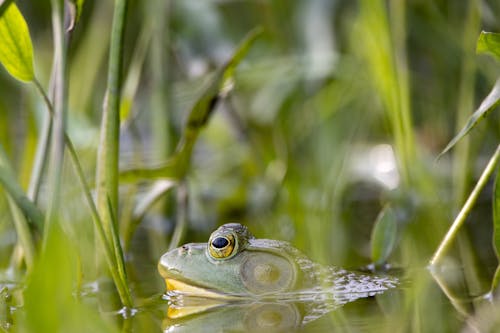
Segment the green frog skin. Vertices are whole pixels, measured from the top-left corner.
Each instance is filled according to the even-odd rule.
[[[381,277],[355,273],[335,267],[326,267],[315,263],[287,242],[267,239],[256,239],[245,226],[237,223],[224,224],[212,233],[207,243],[189,243],[165,253],[161,258],[158,265],[159,272],[166,282],[167,291],[196,296],[212,298],[259,297],[271,295],[281,295],[292,292],[330,290],[330,297],[340,297],[346,301],[376,294],[395,287],[398,283],[395,278]]]

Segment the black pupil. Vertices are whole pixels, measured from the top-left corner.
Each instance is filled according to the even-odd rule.
[[[229,242],[226,238],[222,237],[217,237],[212,241],[212,245],[216,248],[220,249],[226,247],[229,243]]]

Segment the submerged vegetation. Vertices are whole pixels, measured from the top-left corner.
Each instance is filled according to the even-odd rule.
[[[184,242],[205,241],[216,226],[233,220],[248,225],[259,238],[285,239],[320,263],[396,274],[404,281],[401,289],[366,301],[352,303],[313,322],[312,330],[425,332],[436,331],[488,331],[498,327],[500,267],[500,139],[500,3],[488,0],[448,1],[319,0],[297,1],[273,0],[243,1],[197,0],[101,1],[77,0],[25,1],[2,0],[0,10],[0,330],[18,332],[96,331],[150,332],[170,328],[161,296],[165,286],[155,267],[162,254]],[[227,326],[257,310],[240,304],[236,309],[223,309],[218,318]],[[217,311],[181,324],[193,330],[215,326]],[[298,310],[289,304],[279,305],[277,310],[295,315]]]

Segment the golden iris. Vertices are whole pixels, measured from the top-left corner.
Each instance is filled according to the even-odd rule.
[[[233,252],[235,248],[235,237],[231,234],[223,236],[217,236],[209,240],[209,252],[212,257],[216,259],[228,258]]]

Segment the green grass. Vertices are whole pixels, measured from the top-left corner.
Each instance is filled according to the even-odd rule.
[[[289,2],[282,0],[260,1],[60,1],[32,2],[19,0],[0,3],[0,172],[0,275],[5,283],[0,302],[0,327],[12,322],[12,331],[54,332],[59,330],[147,332],[160,330],[166,304],[154,305],[164,286],[155,269],[161,253],[184,242],[204,241],[217,225],[235,220],[246,224],[258,237],[288,240],[319,263],[354,268],[387,263],[402,269],[409,286],[369,303],[357,302],[320,319],[319,328],[357,331],[356,318],[378,331],[458,331],[474,318],[481,329],[495,323],[486,306],[497,310],[498,260],[500,218],[498,174],[500,45],[500,7],[496,1],[435,2],[382,0]],[[492,304],[466,301],[481,294],[490,297]],[[73,12],[71,29],[64,25],[65,9]],[[9,304],[19,308],[9,318],[1,313]],[[96,284],[105,289],[91,291]]]

